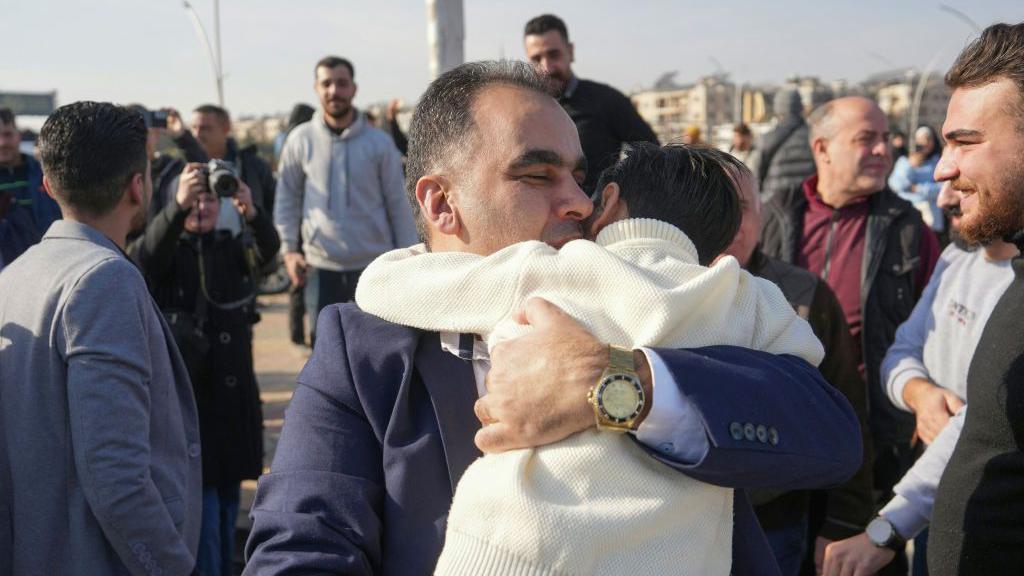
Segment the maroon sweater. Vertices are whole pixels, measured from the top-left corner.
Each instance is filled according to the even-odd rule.
[[[837,209],[824,203],[817,193],[818,176],[814,175],[803,182],[803,190],[808,202],[808,207],[804,214],[801,245],[796,264],[816,274],[827,282],[834,292],[842,307],[854,342],[857,348],[857,356],[863,358],[861,351],[862,314],[861,307],[861,271],[865,246],[865,234],[869,210],[868,196]],[[923,264],[917,271],[915,300],[919,297],[934,268],[940,252],[937,240],[927,225],[922,225],[922,240],[920,244],[920,257]]]

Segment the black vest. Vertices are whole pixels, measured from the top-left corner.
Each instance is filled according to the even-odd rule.
[[[892,451],[893,446],[909,449],[909,442],[915,427],[914,416],[894,407],[887,397],[880,381],[880,367],[888,348],[894,342],[896,329],[908,318],[914,307],[918,290],[915,279],[917,269],[926,264],[920,261],[920,244],[923,225],[919,212],[887,188],[871,196],[866,232],[864,255],[861,270],[862,348],[869,394],[870,422],[876,453]],[[803,219],[808,204],[801,183],[774,195],[766,206],[761,248],[765,254],[788,263],[795,263],[801,246]]]
[[[976,574],[995,575],[1024,573],[1024,383],[1024,256],[1017,256],[1012,264],[1016,276],[993,310],[977,346],[968,374],[967,398],[969,407],[963,430],[939,485],[934,506],[928,549],[929,572],[935,576]],[[1024,242],[1018,242],[1018,247],[1024,251]]]

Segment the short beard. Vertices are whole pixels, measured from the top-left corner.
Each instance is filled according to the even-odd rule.
[[[151,192],[146,195],[143,202],[138,211],[134,214],[130,223],[129,233],[131,234],[144,232],[148,222],[148,215],[150,204],[152,200]]]
[[[997,240],[1007,238],[1024,228],[1024,161],[1017,165],[1009,168],[1002,179],[996,185],[996,189],[1001,191],[1000,198],[978,196],[978,215],[969,222],[961,220],[959,235],[969,244],[985,245]],[[954,181],[953,188],[959,188]],[[981,194],[976,189],[975,194]]]
[[[548,75],[544,77],[544,82],[548,92],[551,96],[557,99],[563,96],[568,86],[568,80]]]
[[[129,233],[131,234],[144,232],[147,222],[147,215],[148,209],[143,205],[133,216],[130,224]]]
[[[941,209],[945,216],[948,229],[949,239],[956,247],[964,251],[970,251],[978,247],[966,241],[960,233],[959,224],[956,226],[953,225],[954,218],[962,218],[962,213],[958,205],[945,208]]]
[[[325,108],[324,112],[329,116],[334,119],[339,119],[343,118],[351,112],[353,108],[351,105],[349,105],[341,109],[341,111],[336,113],[332,113],[329,108]]]

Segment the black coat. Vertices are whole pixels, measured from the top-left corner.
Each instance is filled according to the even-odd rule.
[[[274,256],[279,248],[278,236],[269,220],[261,210],[250,228],[257,255],[249,267],[244,238],[224,231],[215,231],[199,237],[184,232],[184,223],[188,212],[171,201],[149,224],[145,234],[129,245],[128,254],[141,268],[154,299],[171,324],[191,378],[199,414],[203,459],[204,485],[228,484],[259,477],[263,468],[262,417],[258,387],[253,367],[251,327],[255,320],[254,298],[238,308],[222,309],[209,300],[222,304],[243,299],[254,291],[258,276],[250,271]],[[200,285],[200,244],[208,298],[203,297]]]
[[[852,406],[860,424],[864,455],[861,467],[849,480],[820,494],[817,500],[824,500],[824,515],[812,514],[812,519],[822,522],[820,528],[812,520],[812,531],[833,541],[854,536],[865,528],[875,511],[872,490],[873,449],[870,436],[868,390],[858,370],[858,360],[842,307],[827,283],[805,269],[765,256],[759,249],[754,251],[746,267],[749,272],[776,284],[799,315],[807,321],[822,344],[826,353],[818,369],[828,382],[845,396]],[[759,521],[764,529],[773,530],[791,526],[808,513],[811,497],[811,491],[794,491],[783,493],[752,490],[751,495]]]

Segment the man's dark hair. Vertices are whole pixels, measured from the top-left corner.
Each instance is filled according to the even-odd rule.
[[[683,231],[697,248],[699,264],[708,265],[732,243],[742,219],[741,204],[736,182],[750,173],[743,163],[727,153],[708,147],[672,144],[662,147],[646,142],[628,144],[617,162],[600,173],[594,196],[595,205],[601,204],[602,192],[609,183],[617,183],[620,189],[620,199],[626,204],[630,218],[650,218],[669,223]]]
[[[327,56],[318,61],[314,69],[314,73],[321,67],[329,69],[333,69],[339,66],[345,66],[348,70],[353,81],[355,80],[354,65],[347,59],[336,56]]]
[[[11,109],[6,107],[0,107],[0,124],[7,125],[15,125],[15,116]]]
[[[125,188],[136,174],[144,174],[147,169],[147,130],[143,118],[136,112],[114,104],[83,101],[59,107],[45,122],[40,132],[38,148],[43,169],[61,206],[95,217],[104,215],[116,206],[123,196]]]
[[[543,14],[532,19],[527,22],[524,28],[524,36],[535,35],[542,35],[553,30],[558,32],[567,44],[569,40],[567,28],[563,20],[556,16],[551,14]]]
[[[1005,77],[1014,83],[1018,90],[1018,100],[1015,110],[1008,111],[1018,116],[1018,128],[1024,131],[1024,22],[1013,25],[1003,23],[992,25],[985,29],[980,36],[963,50],[945,77],[946,85],[953,89],[980,87]]]
[[[194,113],[215,115],[222,124],[226,124],[230,123],[230,114],[225,108],[212,104],[204,104],[197,107],[193,110]]]
[[[752,131],[748,125],[744,123],[740,123],[735,125],[733,131],[738,134],[745,136],[749,136],[752,135]]]
[[[426,226],[416,199],[416,184],[421,177],[462,158],[463,152],[475,146],[471,132],[474,127],[473,106],[480,92],[491,85],[502,84],[535,92],[549,98],[543,81],[526,62],[502,60],[474,62],[463,64],[441,75],[430,84],[415,108],[410,125],[408,137],[409,141],[406,168],[406,186],[420,239],[428,242]]]

